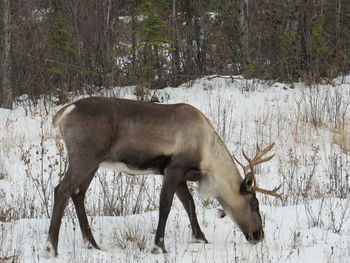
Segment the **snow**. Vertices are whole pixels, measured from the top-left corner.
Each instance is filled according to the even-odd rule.
[[[151,175],[131,177],[101,168],[93,182],[87,195],[86,206],[92,231],[102,250],[88,249],[84,244],[73,206],[69,204],[62,221],[58,249],[59,256],[54,259],[44,259],[42,249],[46,241],[53,198],[53,191],[66,167],[67,161],[58,130],[52,129],[51,118],[62,106],[40,104],[35,105],[25,100],[11,111],[0,108],[0,262],[261,262],[350,262],[350,209],[349,184],[350,158],[349,154],[350,92],[350,76],[334,79],[332,83],[307,87],[302,83],[287,84],[245,79],[240,76],[210,76],[175,87],[159,90],[155,94],[162,103],[172,103],[183,102],[191,104],[204,112],[227,144],[230,151],[240,160],[244,160],[241,153],[242,149],[250,155],[254,155],[257,142],[263,148],[275,141],[274,159],[257,168],[257,180],[260,187],[270,189],[282,184],[281,191],[284,195],[282,200],[258,194],[264,223],[265,240],[257,245],[249,244],[240,231],[228,217],[219,218],[215,200],[201,199],[196,192],[196,184],[189,184],[194,191],[198,220],[210,244],[193,243],[187,214],[176,197],[169,216],[164,243],[169,253],[156,255],[150,253],[158,220],[157,207],[161,183],[161,176]],[[117,88],[105,90],[105,94],[116,94],[125,98],[135,98],[134,87]]]

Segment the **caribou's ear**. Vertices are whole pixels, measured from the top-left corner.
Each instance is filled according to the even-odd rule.
[[[249,172],[244,179],[241,185],[240,190],[241,194],[245,194],[250,193],[252,192],[254,187],[253,184],[253,176],[251,172]]]

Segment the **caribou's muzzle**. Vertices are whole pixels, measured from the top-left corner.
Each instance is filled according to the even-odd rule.
[[[248,242],[252,244],[256,244],[264,239],[264,232],[262,228],[261,229],[252,233],[246,234],[244,234]]]

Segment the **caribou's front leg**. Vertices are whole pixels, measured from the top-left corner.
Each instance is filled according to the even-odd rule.
[[[171,208],[174,195],[179,183],[184,175],[183,170],[179,168],[168,167],[165,171],[160,197],[159,215],[159,219],[155,239],[155,246],[151,252],[156,254],[163,253],[167,253],[164,243],[164,235],[167,218]]]
[[[208,243],[208,242],[199,225],[196,214],[195,208],[195,204],[192,196],[188,188],[186,181],[181,181],[183,182],[180,182],[176,191],[176,193],[178,197],[182,203],[187,213],[190,220],[192,230],[193,238],[195,242],[204,243]]]

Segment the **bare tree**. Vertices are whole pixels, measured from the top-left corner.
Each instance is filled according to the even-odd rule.
[[[90,92],[98,91],[100,86],[114,86],[135,85],[156,88],[179,84],[204,75],[234,75],[241,74],[248,78],[258,78],[291,81],[302,79],[315,82],[349,72],[350,40],[350,19],[347,15],[350,11],[350,1],[338,0],[307,1],[299,0],[250,1],[246,0],[198,1],[176,0],[105,0],[101,1],[87,0],[82,5],[80,0],[0,0],[0,46],[0,105],[11,108],[11,98],[23,94],[28,94],[34,101],[42,95],[59,97],[63,103],[68,92],[79,92],[81,88],[88,86]]]
[[[10,0],[3,0],[3,35],[4,35],[3,39],[2,60],[1,76],[0,91],[0,102],[2,107],[12,109],[12,98],[11,75],[11,58],[10,54],[11,48],[11,21]]]

